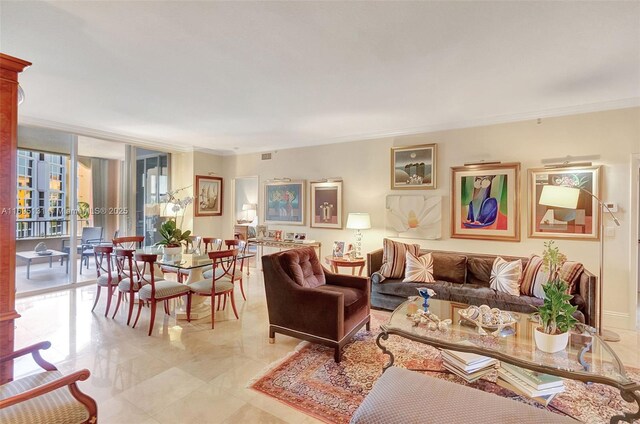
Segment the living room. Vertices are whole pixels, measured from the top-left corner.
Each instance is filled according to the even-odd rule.
[[[15,132],[3,131],[2,146],[15,145],[1,168],[16,170],[16,157],[64,164],[63,189],[46,182],[66,207],[85,201],[91,212],[56,218],[47,203],[47,216],[3,214],[2,272],[16,279],[2,283],[2,355],[39,342],[52,342],[41,355],[65,374],[89,370],[77,386],[96,402],[99,422],[371,422],[376,391],[393,385],[383,367],[396,360],[392,369],[427,369],[422,396],[434,396],[433,405],[401,419],[425,421],[452,408],[434,398],[441,381],[455,382],[464,397],[468,386],[520,407],[586,422],[606,422],[617,413],[630,422],[637,418],[640,374],[638,279],[640,136],[640,2],[546,3],[542,2],[306,3],[89,3],[2,2],[2,53],[31,63],[12,61],[15,102],[2,102],[3,115],[15,118]],[[306,250],[330,281],[332,273],[373,276],[372,252],[382,249],[386,239],[420,247],[423,258],[433,252],[454,252],[469,259],[478,255],[500,256],[520,263],[519,288],[532,258],[556,246],[569,262],[581,264],[586,279],[573,288],[576,318],[594,329],[592,350],[576,351],[578,333],[558,355],[591,359],[591,371],[564,373],[535,356],[527,364],[542,361],[545,374],[563,377],[563,392],[542,404],[501,387],[496,369],[471,384],[445,369],[435,341],[404,339],[394,332],[392,311],[404,301],[422,304],[419,282],[393,306],[379,307],[375,299],[380,287],[393,287],[374,275],[366,320],[333,345],[275,323],[271,294],[272,256]],[[137,293],[99,284],[101,255],[111,249],[113,270],[121,280],[114,239],[141,236],[125,274],[153,252],[158,280],[181,284],[175,297],[162,299],[166,312],[150,313]],[[178,291],[208,274],[201,263],[184,265],[184,258],[203,251],[210,268],[208,238],[235,241],[238,269],[216,310],[200,291]],[[506,308],[507,303],[464,301],[437,287],[430,307],[444,327],[429,331],[455,331],[466,307],[484,304],[527,317],[532,310]],[[561,198],[581,189],[573,207],[543,202],[543,186],[560,175],[578,179]],[[533,339],[520,320],[514,335],[498,335],[502,348],[470,351],[526,368],[508,350],[509,340]],[[172,221],[182,231],[183,261],[168,262],[156,245]],[[3,383],[38,373],[38,366],[27,356],[3,366]],[[2,191],[3,210],[23,209],[32,189],[20,183]],[[417,185],[397,178],[405,150],[413,158],[427,154],[427,171],[409,166],[407,175],[421,177]],[[393,201],[433,204],[429,214],[394,210]],[[608,365],[624,366],[617,381],[599,381]],[[297,201],[274,208],[270,196],[289,191]],[[57,256],[25,260],[42,243]],[[64,223],[41,233],[26,232],[40,221]],[[99,243],[87,243],[82,233],[100,227]],[[336,193],[329,203],[319,200],[328,186]],[[438,281],[438,258],[434,256],[430,275]],[[399,230],[393,213],[412,223]],[[229,261],[221,247],[213,260]],[[463,188],[478,189],[464,201]],[[484,206],[468,215],[477,198]]]

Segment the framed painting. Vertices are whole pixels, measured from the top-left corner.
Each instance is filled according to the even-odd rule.
[[[528,169],[529,189],[529,219],[528,232],[530,238],[555,238],[593,240],[599,240],[600,234],[600,222],[601,216],[598,202],[589,193],[600,198],[600,166],[588,166],[586,167],[571,167],[551,169],[547,168],[533,169]],[[575,209],[570,209],[543,205],[539,203],[543,188],[545,185],[561,186],[581,189],[579,193]]]
[[[520,163],[506,163],[504,164],[484,164],[455,167],[451,167],[451,197],[452,201],[451,212],[451,238],[458,238],[509,241],[520,241]]]
[[[205,176],[196,175],[195,188],[196,197],[197,201],[194,204],[194,214],[196,217],[207,216],[221,216],[223,209],[223,180],[221,177]]]
[[[386,213],[385,217],[386,229],[391,232],[393,237],[434,240],[441,238],[442,218],[442,196],[394,195],[388,195],[386,198]]]
[[[436,144],[426,144],[424,145],[419,145],[391,148],[391,189],[436,189]]]
[[[305,180],[298,181],[282,181],[266,182],[264,185],[265,206],[264,211],[266,224],[274,224],[305,225]]]
[[[342,229],[342,181],[336,181],[334,182],[310,182],[310,189],[311,227],[322,228]]]

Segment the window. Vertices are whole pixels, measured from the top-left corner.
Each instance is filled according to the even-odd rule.
[[[54,236],[67,234],[66,200],[66,191],[67,157],[63,155],[36,152],[25,150],[18,150],[17,171],[17,223],[16,238],[20,238]]]

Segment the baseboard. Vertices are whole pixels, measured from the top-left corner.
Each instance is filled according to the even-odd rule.
[[[609,329],[614,328],[634,330],[636,328],[629,328],[630,318],[628,313],[624,313],[613,311],[603,311],[603,324],[604,328]]]

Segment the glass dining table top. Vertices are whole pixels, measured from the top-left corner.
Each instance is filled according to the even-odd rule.
[[[534,329],[538,324],[529,313],[511,313],[518,318],[516,333],[505,337],[479,334],[478,328],[461,321],[457,308],[464,309],[464,305],[433,298],[429,300],[429,311],[435,314],[441,319],[452,319],[452,324],[446,329],[430,329],[424,324],[415,324],[408,314],[409,310],[422,309],[423,298],[407,300],[393,312],[388,322],[380,327],[387,333],[394,334],[437,347],[470,352],[494,357],[524,367],[541,367],[550,373],[571,378],[597,379],[601,377],[624,385],[634,383],[627,376],[623,365],[613,350],[602,338],[595,334],[572,336],[566,350],[552,354],[543,352],[536,348],[534,337]],[[590,349],[585,349],[588,343],[592,343]]]
[[[192,253],[183,253],[166,257],[161,247],[155,246],[146,246],[148,247],[140,248],[135,250],[136,253],[153,254],[158,255],[156,264],[163,266],[169,266],[174,268],[188,270],[212,265],[212,261],[209,257],[207,253],[198,252]],[[238,254],[237,259],[238,261],[256,256],[250,253],[244,253],[242,254]],[[231,257],[219,259],[223,262],[227,262],[231,260]],[[238,268],[240,265],[238,262]]]

